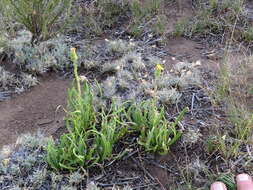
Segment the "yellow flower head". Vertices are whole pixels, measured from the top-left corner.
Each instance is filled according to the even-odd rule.
[[[78,59],[77,53],[76,52],[76,48],[71,48],[70,51],[70,58],[72,62],[76,62]]]
[[[159,71],[163,71],[164,69],[164,68],[161,64],[157,64],[156,66],[156,70]]]
[[[6,159],[2,160],[2,162],[6,167],[9,163],[10,159]]]

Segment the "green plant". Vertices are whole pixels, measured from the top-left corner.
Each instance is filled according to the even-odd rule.
[[[234,178],[235,176],[232,174],[221,174],[217,177],[216,181],[220,181],[224,183],[228,189],[229,190],[236,190],[236,186]]]
[[[137,36],[141,34],[144,29],[144,26],[146,26],[145,22],[149,21],[156,15],[158,15],[159,10],[163,1],[164,0],[146,0],[142,1],[138,0],[132,0],[130,4],[130,9],[132,14],[130,26],[129,24],[129,30],[132,35]],[[165,28],[163,24],[165,23],[165,17],[159,16],[157,16],[156,20],[157,20],[153,25],[151,21],[152,30],[159,34],[164,34],[165,30]]]
[[[166,32],[166,22],[167,24],[166,16],[164,15],[158,15],[155,20],[154,24],[152,24],[152,30],[154,33],[155,34],[163,36]]]
[[[35,44],[53,37],[64,28],[67,23],[66,20],[68,18],[72,2],[72,0],[8,0],[9,5],[13,13],[13,16],[16,21],[24,25],[33,35],[31,41],[32,44]],[[61,27],[58,22],[62,21],[63,19],[65,23]]]
[[[209,0],[209,4],[211,9],[216,9],[218,5],[218,0]]]
[[[219,1],[215,0],[209,0],[209,3],[205,4],[199,4],[199,10],[196,15],[196,16],[189,20],[189,22],[183,28],[182,26],[176,29],[184,29],[179,33],[192,37],[193,35],[208,36],[212,33],[212,36],[217,35],[222,35],[226,34],[226,37],[230,38],[231,34],[234,33],[232,36],[234,41],[243,41],[249,43],[250,39],[252,39],[252,33],[251,24],[245,13],[245,7],[244,5],[245,1],[241,0],[223,0]]]
[[[96,121],[96,116],[93,108],[92,99],[92,95],[89,88],[86,82],[84,86],[81,93],[74,86],[69,92],[68,111],[66,119],[66,125],[68,129],[69,133],[62,135],[60,139],[60,143],[57,145],[52,141],[49,142],[48,147],[48,151],[47,160],[51,167],[55,169],[63,169],[74,170],[80,167],[90,167],[97,163],[99,158],[96,154],[94,147],[88,143],[93,137],[93,133],[91,129],[95,127]]]
[[[155,76],[155,80],[159,80],[161,76],[162,72],[164,69],[162,65],[161,64],[157,64],[155,70],[155,74],[154,72]]]
[[[131,124],[132,129],[140,133],[139,144],[145,147],[147,151],[154,152],[158,152],[165,155],[169,150],[169,146],[177,141],[181,134],[176,128],[177,123],[181,120],[187,110],[183,110],[175,121],[171,123],[166,120],[164,108],[159,109],[154,101],[147,101],[138,106],[132,105],[127,112],[125,103],[119,105],[112,99],[111,104],[106,107],[101,107],[95,111],[92,93],[87,82],[84,83],[82,90],[77,70],[77,62],[78,58],[75,48],[71,48],[70,58],[74,65],[74,73],[75,81],[74,85],[68,92],[68,100],[67,115],[65,119],[68,132],[61,136],[58,144],[51,140],[48,145],[47,154],[47,161],[52,168],[58,170],[75,170],[79,168],[85,169],[104,162],[111,159],[117,159],[122,154],[113,155],[113,149],[116,143],[128,133]],[[107,92],[107,96],[111,97],[114,93],[114,89],[115,77],[108,77],[108,88],[112,93]],[[158,77],[160,77],[162,66],[158,65],[160,73]],[[136,61],[142,63],[141,56]],[[98,87],[101,96],[103,89]],[[129,55],[127,59],[132,58]]]
[[[75,49],[72,47],[70,57],[74,65],[74,72],[76,85],[68,92],[68,110],[66,119],[66,125],[69,132],[61,136],[59,144],[55,145],[55,143],[51,140],[48,145],[48,150],[47,160],[50,166],[55,169],[61,169],[74,170],[80,167],[86,168],[93,166],[99,162],[102,162],[106,159],[111,158],[113,146],[127,131],[123,123],[120,119],[121,117],[121,113],[124,112],[124,108],[121,109],[114,104],[108,112],[108,114],[103,111],[100,112],[100,114],[96,114],[94,110],[92,94],[86,81],[83,89],[81,89],[79,77],[77,71],[77,62],[78,58]],[[101,122],[97,121],[101,119]],[[98,124],[101,127],[97,127]]]
[[[253,27],[251,26],[247,28],[246,28],[243,33],[242,35],[242,39],[246,42],[250,43],[253,39]]]
[[[97,2],[99,11],[100,13],[100,21],[104,27],[111,27],[117,21],[119,16],[124,14],[125,11],[126,13],[126,9],[128,6],[125,2],[121,0],[117,1],[113,0],[98,0]]]
[[[166,120],[165,115],[165,111],[163,106],[159,111],[154,100],[149,101],[145,101],[138,105],[134,105],[130,107],[129,112],[128,110],[130,116],[133,123],[133,130],[139,132],[140,136],[138,142],[138,143],[144,147],[146,151],[151,152],[156,152],[160,154],[167,154],[169,150],[169,147],[179,139],[182,133],[176,129],[176,126],[181,119],[182,121],[184,114],[188,111],[185,108],[179,115],[175,121],[171,123]]]
[[[251,57],[246,56],[242,56],[241,59],[235,62],[232,67],[230,60],[232,56],[228,52],[229,47],[232,42],[233,38],[233,33],[225,51],[224,58],[221,63],[218,81],[217,82],[217,89],[215,93],[215,97],[218,102],[222,102],[225,106],[224,110],[228,116],[227,116],[230,126],[225,133],[221,133],[223,135],[220,135],[220,131],[218,133],[217,138],[212,140],[216,146],[215,151],[219,151],[226,159],[231,158],[236,158],[243,152],[242,147],[250,143],[251,143],[253,122],[253,113],[250,107],[252,95],[249,92],[251,88],[251,80],[252,66]]]
[[[183,19],[181,20],[179,20],[175,25],[175,30],[173,31],[173,35],[176,36],[183,36],[186,30],[187,26],[187,20]]]
[[[107,29],[118,23],[120,21],[121,23],[122,19],[120,18],[126,18],[127,16],[127,11],[129,6],[127,1],[123,0],[98,0],[92,2],[94,3],[90,3],[83,7],[82,14],[81,18],[83,23],[83,14],[85,18],[84,23],[85,31],[90,35],[100,35]]]
[[[81,87],[79,77],[77,71],[77,62],[78,58],[75,48],[71,48],[70,54],[70,58],[73,63],[74,67],[74,74],[75,78],[76,86],[69,90],[68,95],[68,114],[66,118],[66,125],[68,129],[69,133],[62,135],[60,139],[60,143],[56,146],[53,140],[49,141],[47,151],[47,160],[50,166],[55,169],[61,169],[74,170],[80,167],[85,167],[92,166],[97,163],[99,159],[96,155],[94,147],[89,146],[88,142],[93,136],[91,129],[95,127],[96,121],[96,117],[93,106],[92,95],[87,82],[84,84],[84,88],[82,90]]]
[[[113,103],[111,110],[109,110],[107,115],[103,110],[101,113],[101,129],[98,131],[95,127],[93,131],[96,135],[95,140],[95,144],[96,150],[99,155],[100,159],[98,160],[101,162],[112,157],[112,153],[114,145],[117,142],[128,133],[128,127],[124,121],[122,121],[122,118],[125,112],[125,108],[122,106],[121,108]]]
[[[60,143],[57,145],[52,141],[49,142],[48,147],[48,155],[47,160],[51,167],[55,169],[63,169],[74,170],[80,167],[86,168],[91,167],[98,163],[111,158],[114,144],[127,133],[127,127],[121,119],[121,114],[124,113],[124,108],[120,108],[116,106],[112,106],[111,110],[108,111],[108,114],[103,111],[96,115],[93,108],[92,99],[92,95],[86,83],[82,96],[78,95],[78,91],[74,88],[71,89],[69,95],[69,111],[66,120],[66,124],[70,133],[62,135],[60,139]],[[99,117],[102,122],[96,122]],[[98,129],[97,125],[100,126]]]
[[[47,161],[51,168],[52,168],[56,170],[77,170],[75,169],[91,166],[93,166],[93,163],[96,163],[96,158],[95,158],[92,150],[87,148],[86,142],[88,138],[88,134],[81,136],[74,136],[74,134],[68,133],[69,134],[62,135],[60,139],[60,144],[55,145],[54,141],[49,142],[47,150]]]

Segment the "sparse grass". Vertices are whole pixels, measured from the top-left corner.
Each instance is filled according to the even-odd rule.
[[[220,36],[226,37],[226,41],[231,37],[231,33],[234,32],[233,39],[235,41],[243,41],[249,43],[252,39],[252,29],[251,22],[247,15],[247,12],[245,8],[245,1],[241,0],[234,0],[230,1],[226,0],[219,1],[215,0],[210,0],[204,2],[200,1],[199,8],[195,17],[186,21],[185,19],[179,20],[175,28],[174,35],[179,36],[186,36],[190,37],[197,36],[205,37],[210,36]]]
[[[144,30],[148,30],[148,27],[151,27],[151,32],[153,32],[156,34],[160,35],[165,33],[166,25],[166,17],[162,14],[160,14],[160,9],[164,2],[163,0],[146,0],[142,1],[138,0],[132,0],[130,4],[130,9],[132,14],[130,26],[129,24],[129,31],[132,35],[136,37],[140,35]]]
[[[117,1],[113,0],[100,0],[90,3],[86,4],[83,8],[81,12],[80,18],[84,24],[83,25],[87,32],[90,36],[94,37],[94,33],[96,35],[101,35],[104,31],[109,29],[111,28],[118,23],[119,19],[123,19],[127,18],[126,14],[129,6],[127,1],[121,0]],[[82,19],[84,15],[85,19]]]
[[[218,100],[224,102],[225,107],[224,109],[228,116],[229,121],[231,122],[232,128],[223,132],[221,136],[219,135],[217,136],[216,143],[218,143],[217,149],[220,150],[226,159],[235,158],[241,154],[242,148],[246,145],[251,143],[253,122],[253,115],[252,108],[249,107],[252,103],[252,95],[248,92],[250,92],[250,86],[252,67],[252,63],[250,58],[242,56],[242,60],[237,60],[235,66],[230,63],[234,56],[227,54],[221,66],[221,70],[218,84],[217,95]]]
[[[174,36],[183,36],[187,28],[187,20],[185,19],[181,19],[183,20],[180,20],[176,23],[174,32],[173,33]]]

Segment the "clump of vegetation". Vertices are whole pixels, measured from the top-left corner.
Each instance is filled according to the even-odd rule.
[[[78,95],[78,91],[74,87],[69,93],[69,104],[72,111],[66,119],[66,123],[69,131],[70,132],[61,136],[59,144],[55,144],[51,141],[48,147],[48,156],[47,158],[49,165],[55,169],[63,169],[74,170],[81,167],[85,168],[90,167],[107,160],[112,159],[113,149],[114,145],[123,137],[127,134],[130,128],[129,123],[133,123],[133,131],[140,133],[140,138],[139,143],[145,147],[146,151],[151,152],[157,152],[161,154],[167,154],[170,146],[178,140],[181,135],[176,128],[177,122],[182,119],[186,111],[186,110],[182,112],[175,122],[169,123],[165,117],[164,108],[159,112],[157,107],[154,103],[144,102],[139,106],[133,106],[127,111],[125,110],[124,106],[121,108],[113,104],[107,111],[104,110],[100,113],[95,113],[94,107],[92,99],[92,95],[86,83],[84,89],[80,91],[83,93]],[[127,122],[126,118],[132,118]]]
[[[119,0],[117,1],[113,0],[99,0],[94,2],[86,3],[83,7],[80,14],[81,16],[79,19],[83,24],[81,28],[85,28],[86,33],[94,37],[94,33],[96,35],[100,35],[105,31],[111,28],[118,23],[119,20],[124,20],[127,18],[127,14],[128,8],[129,7],[128,2],[124,0]],[[79,30],[81,29],[77,28],[75,29]],[[85,19],[82,18],[85,17]]]
[[[196,16],[192,19],[187,20],[185,19],[179,21],[176,26],[174,34],[178,36],[179,35],[183,35],[191,37],[198,35],[206,37],[212,34],[213,36],[224,35],[229,39],[232,35],[234,40],[238,41],[244,41],[248,43],[253,39],[251,20],[249,16],[245,7],[245,1],[241,0],[235,0],[229,1],[225,0],[219,1],[214,0],[210,0],[204,2],[200,1],[199,6],[200,6]]]
[[[32,33],[31,43],[36,44],[42,41],[48,40],[48,39],[53,37],[66,25],[64,24],[59,25],[58,20],[66,20],[69,16],[69,12],[72,4],[72,0],[54,0],[50,1],[46,0],[41,1],[33,0],[9,0],[4,2],[7,7],[8,5],[8,10],[12,13],[13,18],[18,22],[24,25],[26,29]]]
[[[161,5],[165,2],[162,0],[146,0],[142,1],[138,0],[131,1],[130,8],[132,14],[131,23],[129,27],[129,32],[134,36],[138,36],[145,30],[143,29],[148,30],[148,27],[153,30],[149,31],[152,32],[156,34],[162,34],[165,32],[166,20],[163,14],[158,14],[160,13],[160,9]]]
[[[139,143],[145,147],[146,151],[151,152],[157,152],[161,154],[167,154],[170,146],[178,140],[181,135],[181,133],[177,131],[176,126],[180,119],[181,121],[186,111],[185,109],[173,123],[168,123],[165,117],[165,112],[163,107],[159,112],[157,106],[154,102],[144,102],[137,107],[132,105],[127,112],[126,106],[118,106],[115,104],[110,105],[106,110],[104,106],[99,111],[95,112],[93,100],[93,96],[86,81],[82,90],[81,87],[78,74],[77,73],[77,62],[78,58],[74,48],[71,51],[71,59],[74,64],[75,86],[69,92],[68,110],[69,110],[66,120],[66,124],[69,132],[61,136],[59,143],[56,144],[52,141],[50,141],[47,151],[48,152],[47,159],[48,162],[51,167],[57,170],[65,169],[70,170],[75,170],[80,167],[85,169],[91,167],[108,160],[112,159],[113,149],[116,143],[127,134],[130,128],[130,123],[132,123],[134,131],[140,133],[140,138]]]
[[[180,102],[180,99],[182,95],[181,91],[189,86],[200,86],[201,84],[200,75],[196,67],[202,64],[198,61],[193,63],[183,62],[176,64],[170,72],[163,68],[164,63],[163,63],[162,59],[155,56],[146,56],[143,54],[138,52],[138,48],[130,51],[128,50],[129,44],[134,43],[130,41],[123,47],[124,51],[118,48],[118,54],[115,56],[122,56],[118,59],[100,64],[102,74],[106,76],[100,83],[100,86],[94,85],[92,89],[96,105],[105,105],[109,102],[113,101],[118,104],[122,104],[126,101],[134,101],[141,102],[142,97],[149,98],[156,98],[165,105],[174,105]],[[157,74],[157,68],[161,68],[160,73],[158,78]],[[111,47],[106,51],[112,52]]]
[[[45,187],[54,189],[59,187],[62,189],[77,189],[78,187],[82,187],[82,184],[86,183],[86,174],[84,171],[78,170],[72,173],[67,174],[57,173],[50,170],[48,165],[46,161],[47,156],[47,152],[46,152],[48,144],[51,141],[50,138],[44,136],[42,133],[38,132],[37,134],[31,134],[21,135],[17,140],[15,146],[11,147],[6,147],[0,151],[0,189],[20,189],[24,188],[33,189],[39,189]],[[89,182],[86,188],[89,190],[96,189],[100,189],[95,183]],[[128,185],[123,189],[131,189]]]
[[[14,53],[14,58],[13,62],[20,67],[25,71],[34,74],[42,74],[50,70],[58,71],[62,71],[70,66],[69,62],[70,64],[68,53],[69,47],[60,40],[56,40],[44,42],[37,45],[32,46],[32,45],[26,43],[19,45],[20,41],[20,40],[17,39],[16,43],[12,42],[9,46],[9,51],[13,51]]]
[[[12,74],[11,72],[7,71],[2,67],[0,65],[0,89],[5,90],[3,91],[8,91],[11,89],[18,93],[23,92],[24,90],[34,86],[38,84],[38,82],[37,78],[29,74],[23,72],[18,75]]]
[[[181,137],[181,133],[176,128],[178,121],[182,120],[184,115],[187,111],[187,109],[181,112],[175,122],[169,123],[165,116],[165,111],[163,107],[159,111],[155,101],[151,100],[151,101],[142,102],[141,104],[131,106],[129,110],[129,114],[132,122],[133,122],[133,130],[139,132],[140,134],[139,140],[139,144],[146,148],[144,149],[149,152],[157,152],[163,155],[168,153],[169,147],[177,141]]]
[[[18,147],[15,151],[10,149],[10,156],[4,157],[0,162],[0,168],[1,166],[0,172],[1,176],[3,176],[0,180],[0,188],[3,189],[7,186],[4,184],[9,184],[7,188],[12,188],[16,187],[18,189],[22,187],[31,188],[39,188],[46,179],[46,170],[47,164],[45,161],[45,147],[47,144],[48,139],[44,137],[40,132],[36,135],[23,135],[18,138],[16,145]],[[4,156],[4,151],[0,153]]]
[[[81,11],[81,15],[85,17],[84,26],[87,32],[91,35],[101,35],[105,31],[113,26],[118,26],[119,23],[128,25],[128,31],[131,35],[135,36],[139,36],[144,30],[149,30],[149,32],[159,35],[163,35],[166,31],[166,18],[164,14],[160,10],[161,5],[166,2],[163,0],[143,0],[145,1],[136,0],[132,1],[124,0],[117,1],[113,0],[100,0],[95,2],[86,4]],[[130,23],[128,23],[130,19]]]
[[[108,40],[107,43],[107,48],[109,53],[125,53],[129,52],[135,48],[135,46],[134,42],[130,42],[130,43],[126,41],[120,39],[118,40]]]
[[[33,46],[29,43],[27,43],[31,38],[31,33],[27,31],[22,30],[17,32],[17,36],[11,41],[8,41],[9,37],[4,40],[2,45],[0,49],[0,61],[6,64],[7,68],[9,63],[13,64],[12,67],[16,69],[13,71],[7,71],[1,66],[0,72],[2,73],[0,78],[0,88],[5,90],[9,90],[18,93],[20,93],[31,87],[35,86],[38,82],[37,75],[39,75],[49,71],[62,71],[66,70],[71,66],[70,64],[68,51],[69,49],[68,45],[64,43],[62,39],[60,38],[54,40],[50,40]]]
[[[4,69],[4,68],[0,66],[0,87],[4,89],[7,89],[7,87],[13,85],[14,82],[15,84],[15,79],[14,74],[12,74]]]
[[[228,118],[233,126],[232,128],[221,135],[218,135],[216,139],[213,139],[216,149],[220,151],[227,159],[233,157],[237,157],[240,151],[244,145],[251,142],[253,121],[253,116],[252,107],[250,107],[252,99],[252,94],[250,93],[251,85],[248,81],[251,81],[252,66],[251,57],[245,57],[237,63],[237,66],[231,65],[230,61],[233,56],[227,53],[225,60],[221,64],[221,68],[220,72],[219,81],[216,97],[217,100],[222,102],[226,105],[224,109],[229,116]]]

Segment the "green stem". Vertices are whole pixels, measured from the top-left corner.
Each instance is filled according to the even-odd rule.
[[[79,96],[81,97],[81,87],[79,78],[78,74],[78,70],[77,63],[76,61],[73,62],[74,66],[74,75],[76,83]]]

